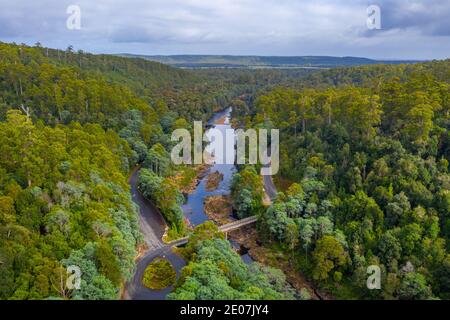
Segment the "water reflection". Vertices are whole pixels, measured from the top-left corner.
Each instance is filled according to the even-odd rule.
[[[210,192],[206,190],[206,176],[201,180],[195,191],[188,195],[186,203],[182,207],[185,216],[193,226],[196,226],[203,223],[209,219],[204,210],[204,200],[206,196],[229,195],[230,193],[230,189],[231,181],[236,169],[234,164],[216,163],[208,170],[208,173],[217,171],[223,174],[223,179],[216,190]],[[210,139],[212,136],[211,131],[215,129],[221,132],[225,140],[223,145],[217,141],[213,141],[206,147],[206,151],[213,154],[216,158],[222,156],[225,160],[227,156],[234,158],[234,143],[235,137],[233,136],[231,140],[226,138],[226,129],[231,130],[230,120],[231,108],[230,108],[216,114],[208,123],[213,128],[207,131],[206,134]],[[214,124],[219,120],[224,118],[223,124]],[[224,151],[218,151],[222,145]],[[224,161],[216,161],[219,162],[226,162]]]

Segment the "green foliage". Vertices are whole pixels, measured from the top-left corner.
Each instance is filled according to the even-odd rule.
[[[231,187],[232,196],[233,200],[233,204],[239,218],[244,218],[256,214],[261,211],[262,207],[263,189],[261,178],[257,173],[253,166],[247,165],[241,171],[233,176]]]
[[[167,164],[171,130],[182,127],[189,129],[191,120],[208,119],[212,112],[224,108],[236,97],[253,90],[248,88],[281,81],[286,76],[279,72],[256,71],[251,77],[251,83],[238,71],[214,73],[184,71],[149,61],[112,56],[88,54],[82,51],[74,52],[72,46],[64,51],[41,47],[0,43],[0,174],[0,257],[1,285],[0,298],[29,299],[57,298],[92,299],[114,299],[118,297],[118,285],[133,275],[135,248],[141,238],[136,209],[131,199],[126,179],[129,169],[142,162],[158,175],[143,172],[140,187],[141,191],[158,205],[171,227],[170,233],[180,234],[184,232],[183,216],[180,207],[182,196],[170,177],[173,169]],[[72,264],[81,266],[83,274],[80,290],[71,291],[60,287],[61,274],[65,274],[64,268]]]
[[[129,146],[112,131],[103,129],[98,125],[73,123],[68,126],[51,127],[33,124],[31,120],[17,111],[12,110],[7,113],[7,121],[0,124],[0,168],[4,173],[0,190],[1,221],[0,228],[0,250],[2,274],[7,288],[0,293],[1,298],[42,299],[51,296],[80,298],[117,298],[118,288],[123,278],[129,278],[134,266],[135,247],[140,238],[136,211],[129,194],[126,176],[128,171],[123,161],[132,154]],[[88,259],[93,274],[90,280],[82,283],[89,287],[81,292],[71,292],[59,285],[61,274],[67,274],[61,263],[88,243],[98,243],[97,255],[90,255]]]
[[[62,260],[62,264],[66,267],[71,266],[78,266],[82,273],[81,277],[80,290],[74,290],[71,294],[71,299],[98,300],[110,300],[117,299],[118,291],[117,287],[104,275],[99,273],[99,268],[97,267],[96,248],[96,244],[89,242],[81,249],[77,250],[73,250],[68,258]]]
[[[286,254],[303,249],[304,272],[311,277],[321,281],[321,285],[337,294],[352,291],[354,295],[366,298],[407,299],[425,299],[433,296],[446,297],[446,261],[450,241],[448,164],[450,159],[448,133],[450,128],[448,96],[450,76],[448,72],[450,60],[410,65],[382,65],[334,69],[312,74],[290,87],[279,87],[258,94],[253,105],[249,105],[248,116],[238,113],[239,123],[248,127],[265,126],[269,123],[280,130],[280,174],[284,178],[297,183],[299,196],[293,198],[290,192],[280,193],[274,203],[260,216],[259,231],[266,241],[277,241],[290,250]],[[366,267],[372,264],[378,264],[383,271],[384,290],[376,294],[365,289]],[[410,263],[415,271],[414,275],[404,275],[402,269]],[[294,222],[298,227],[298,240],[294,236]]]
[[[174,268],[170,262],[167,259],[157,258],[149,264],[146,269],[144,273],[143,280],[143,284],[147,287],[151,289],[160,290],[168,287],[174,284],[176,277],[176,272]]]
[[[153,201],[157,207],[161,210],[161,212],[169,226],[175,230],[180,236],[184,231],[184,217],[180,206],[181,206],[184,200],[183,196],[173,181],[159,176],[152,171],[144,168],[140,170],[138,186],[141,193],[147,198]]]
[[[154,125],[157,119],[169,110],[175,111],[175,120],[183,118],[189,121],[193,119],[208,120],[214,110],[224,109],[233,98],[240,95],[248,86],[244,83],[237,85],[233,83],[237,74],[223,81],[215,81],[208,76],[174,68],[161,64],[141,59],[134,59],[108,55],[94,55],[81,51],[75,52],[70,48],[64,51],[39,46],[31,47],[24,45],[0,43],[0,90],[3,100],[7,105],[18,107],[22,104],[29,106],[32,116],[50,123],[93,122],[120,130],[128,118],[123,114],[134,108],[142,112],[144,123]],[[147,132],[155,129],[145,125],[142,130]],[[151,101],[152,109],[145,101]]]
[[[244,263],[238,254],[233,251],[229,242],[221,238],[221,236],[217,237],[217,227],[213,228],[213,223],[209,223],[204,226],[198,226],[188,244],[190,255],[190,262],[182,271],[182,275],[178,282],[174,291],[167,298],[172,299],[225,300],[242,299],[293,299],[293,292],[286,283],[286,279],[283,273],[278,270],[264,267],[254,262],[249,266]]]
[[[407,272],[402,281],[401,285],[399,289],[399,299],[416,300],[423,300],[432,298],[431,290],[427,284],[424,276],[421,274],[413,272]]]
[[[325,236],[318,240],[315,249],[312,254],[315,264],[313,272],[313,278],[316,280],[324,280],[328,279],[329,272],[346,264],[348,259],[348,256],[341,244],[332,236]],[[342,274],[337,277],[336,272],[334,278],[338,278],[337,282],[341,280]]]
[[[169,173],[170,167],[170,156],[161,144],[157,143],[150,148],[147,154],[145,161],[143,165],[147,168],[151,170],[156,174],[160,176],[167,176],[170,172]]]
[[[114,285],[118,286],[120,283],[121,277],[119,265],[116,257],[114,254],[110,245],[104,241],[101,241],[96,249],[96,257],[99,271],[107,277]]]
[[[206,221],[206,222],[195,227],[194,232],[189,236],[189,241],[185,247],[181,249],[182,254],[186,259],[190,260],[196,251],[199,244],[206,240],[219,239],[225,239],[225,234],[219,231],[217,226],[214,222],[210,221]]]
[[[134,269],[135,247],[141,238],[135,205],[131,201],[126,178],[131,167],[146,160],[145,164],[159,175],[169,178],[171,171],[166,150],[171,147],[170,133],[173,128],[188,127],[189,121],[209,118],[213,111],[226,107],[231,98],[242,93],[244,82],[233,88],[233,74],[224,82],[209,81],[206,76],[172,68],[145,60],[75,52],[71,47],[64,51],[41,47],[0,43],[0,119],[5,122],[0,122],[0,248],[2,283],[0,298],[38,299],[48,297],[103,299],[117,298],[119,284],[130,277]],[[184,232],[183,216],[180,207],[182,196],[171,180],[151,177],[141,183],[147,197],[155,201],[176,234]],[[58,287],[62,263],[84,248],[92,243],[92,252],[84,254],[79,262],[92,269],[87,280],[82,280],[82,289],[71,293]]]
[[[304,252],[306,274],[319,280],[334,292],[354,292],[365,298],[409,299],[448,298],[450,231],[450,183],[449,60],[407,65],[381,65],[324,70],[300,79],[308,72],[271,70],[201,70],[190,72],[143,60],[78,52],[0,43],[0,299],[19,299],[69,298],[78,299],[117,299],[120,283],[131,276],[134,268],[135,248],[141,238],[135,206],[130,197],[126,176],[135,164],[144,163],[139,182],[140,191],[158,206],[175,234],[185,232],[181,208],[182,196],[172,178],[167,151],[171,148],[170,131],[177,128],[188,128],[191,120],[208,119],[213,111],[232,105],[239,124],[248,127],[280,128],[280,175],[296,183],[287,192],[281,193],[266,211],[262,206],[262,181],[254,168],[246,165],[232,180],[232,198],[239,218],[259,214],[258,228],[265,240],[279,242],[295,257]],[[178,298],[271,298],[290,297],[280,289],[282,277],[261,267],[241,266],[224,241],[213,239],[220,235],[212,226],[206,226],[193,237],[186,251],[191,261],[174,296]],[[379,263],[383,273],[384,289],[378,295],[364,289],[366,266]],[[68,265],[79,265],[83,272],[81,290],[68,290],[59,285]]]

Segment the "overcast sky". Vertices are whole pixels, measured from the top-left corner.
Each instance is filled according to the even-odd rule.
[[[450,46],[450,0],[380,0],[376,1],[366,0],[78,0],[0,0],[0,41],[33,44],[38,41],[46,46],[64,48],[71,44],[77,49],[98,53],[179,54],[284,55],[312,55],[357,56],[381,59],[422,59],[449,58]],[[369,30],[366,23],[368,5],[377,4],[381,10],[381,30]],[[65,26],[69,16],[66,12],[69,5],[78,5],[81,10],[81,30],[70,30]]]

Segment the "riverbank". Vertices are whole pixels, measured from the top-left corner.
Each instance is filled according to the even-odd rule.
[[[194,192],[200,182],[207,174],[212,165],[209,163],[204,163],[197,165],[191,166],[187,166],[177,171],[175,175],[171,178],[176,184],[181,192],[185,195],[189,194]]]
[[[207,192],[211,192],[215,191],[218,187],[221,181],[223,180],[224,176],[223,174],[217,171],[216,171],[208,174],[206,184],[205,189]]]
[[[219,195],[215,196],[206,196],[204,203],[204,210],[208,217],[212,220],[219,225],[223,225],[232,222],[231,216],[232,214],[232,205],[230,196],[226,195]]]

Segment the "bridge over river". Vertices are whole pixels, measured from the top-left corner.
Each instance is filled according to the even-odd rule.
[[[174,288],[172,286],[162,290],[153,290],[143,287],[142,280],[147,265],[157,257],[163,257],[169,260],[178,272],[185,265],[185,261],[177,255],[172,253],[171,248],[183,245],[187,243],[190,237],[185,237],[168,243],[159,242],[158,247],[148,250],[137,262],[136,271],[132,279],[128,282],[122,295],[122,299],[135,299],[139,300],[154,299],[158,300],[161,299],[165,299],[166,295]],[[219,230],[223,232],[229,232],[256,223],[257,219],[256,215],[245,219],[237,220],[232,222],[218,227]]]
[[[218,227],[219,231],[226,232],[230,232],[234,230],[236,230],[245,226],[256,223],[257,219],[256,215],[250,217],[239,220],[220,226]],[[189,239],[189,237],[185,237],[173,241],[168,243],[167,242],[167,246],[174,247],[183,245],[187,243]]]

